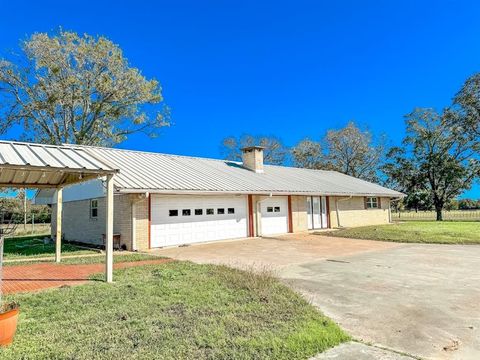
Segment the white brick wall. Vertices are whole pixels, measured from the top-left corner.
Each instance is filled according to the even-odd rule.
[[[105,233],[106,211],[106,204],[105,197],[98,198],[98,215],[95,219],[90,217],[90,199],[66,202],[63,203],[63,227],[62,231],[63,235],[66,240],[83,242],[98,245],[103,245],[103,234]],[[121,244],[126,245],[127,249],[131,249],[132,245],[132,241],[131,236],[132,232],[131,227],[131,206],[130,195],[122,195],[114,195],[114,234],[121,233]],[[52,236],[54,235],[56,226],[56,218],[52,215]],[[56,208],[55,203],[52,207],[52,214],[55,214]]]

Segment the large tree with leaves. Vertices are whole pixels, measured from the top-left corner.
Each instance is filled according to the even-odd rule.
[[[447,204],[465,190],[470,188],[473,182],[480,174],[480,164],[476,155],[480,148],[480,144],[477,138],[460,127],[451,124],[450,119],[461,115],[453,113],[451,109],[440,114],[432,109],[418,108],[406,116],[407,135],[403,142],[403,146],[392,149],[389,154],[389,159],[384,169],[390,180],[398,189],[408,193],[423,191],[429,191],[436,213],[437,220],[442,220],[442,211]]]
[[[13,60],[0,59],[0,132],[4,134],[12,125],[21,124],[24,130],[22,139],[53,144],[69,143],[108,146],[121,142],[130,134],[137,132],[143,132],[153,136],[157,134],[160,128],[169,124],[168,109],[160,104],[163,102],[160,84],[154,79],[146,79],[137,68],[131,67],[119,46],[102,36],[96,37],[60,30],[57,34],[37,33],[22,43],[22,56]],[[162,106],[158,110],[153,106]]]
[[[257,136],[246,134],[239,137],[230,136],[224,139],[221,144],[221,153],[225,159],[235,161],[242,161],[242,154],[241,149],[245,147],[254,146],[260,146],[264,147],[264,160],[265,164],[282,165],[287,161],[288,149],[281,140],[273,136]]]
[[[447,119],[450,125],[460,127],[465,131],[475,136],[480,137],[480,73],[476,73],[467,79],[460,90],[455,96],[453,100],[453,104],[448,114]]]

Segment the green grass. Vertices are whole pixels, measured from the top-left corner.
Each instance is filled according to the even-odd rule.
[[[20,303],[21,311],[17,334],[13,345],[0,351],[0,358],[5,359],[249,359],[307,359],[315,354],[349,339],[341,329],[297,294],[266,273],[257,275],[223,266],[197,265],[187,262],[172,262],[160,265],[143,266],[115,271],[115,283],[107,284],[100,281],[81,286],[69,287],[29,294],[18,294],[12,298]]]
[[[23,237],[6,238],[4,246],[4,259],[18,259],[32,257],[45,257],[55,255],[55,244],[51,242],[45,245],[43,241],[44,236],[25,236]],[[63,242],[62,245],[62,254],[67,255],[71,255],[94,254],[99,252],[95,250],[83,249],[71,244]]]
[[[164,257],[150,255],[146,254],[138,253],[127,253],[118,255],[114,253],[114,263],[127,262],[149,260],[154,260],[164,258]],[[105,254],[100,254],[97,256],[83,256],[72,258],[62,258],[60,265],[61,264],[90,264],[105,263]],[[53,260],[39,260],[37,261],[32,259],[32,260],[5,262],[4,261],[4,266],[26,265],[30,264],[45,263],[52,263]]]
[[[419,243],[458,244],[480,244],[480,223],[476,222],[452,222],[410,221],[406,223],[398,223],[387,225],[370,226],[345,229],[319,234],[323,235],[363,239],[390,241],[396,242]]]

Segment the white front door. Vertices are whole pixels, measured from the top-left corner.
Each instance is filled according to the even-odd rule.
[[[321,209],[321,204],[320,197],[316,196],[315,196],[313,197],[312,197],[313,219],[313,228],[318,229],[318,228],[322,228]]]
[[[327,209],[326,198],[327,197],[323,196],[321,198],[321,218],[322,228],[327,228],[328,226],[327,213]]]
[[[307,196],[307,213],[308,229],[316,229],[327,228],[328,225],[327,220],[326,197],[312,196]]]
[[[247,237],[247,201],[246,196],[222,196],[160,195],[151,195],[151,247],[161,247],[209,241]]]
[[[272,197],[263,199],[260,203],[261,213],[261,235],[283,234],[288,232],[288,198],[283,196],[274,196]]]

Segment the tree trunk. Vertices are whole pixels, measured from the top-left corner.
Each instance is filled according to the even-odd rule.
[[[443,207],[436,207],[436,221],[443,221],[442,208]]]

